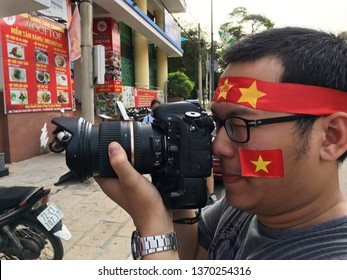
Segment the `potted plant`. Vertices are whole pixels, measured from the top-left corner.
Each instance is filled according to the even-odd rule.
[[[172,72],[168,74],[168,102],[182,101],[186,98],[189,97],[194,87],[194,82],[192,82],[186,74],[180,71],[175,71],[177,72]]]

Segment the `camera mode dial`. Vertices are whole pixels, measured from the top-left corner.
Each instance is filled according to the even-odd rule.
[[[202,115],[198,112],[190,111],[185,113],[185,119],[190,125],[189,131],[190,130],[192,132],[197,130],[197,127],[194,121],[200,118],[201,116]]]
[[[201,114],[198,112],[190,111],[185,113],[185,118],[188,120],[194,120],[201,117]]]

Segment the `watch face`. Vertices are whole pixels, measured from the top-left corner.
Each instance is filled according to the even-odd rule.
[[[138,231],[133,231],[131,239],[131,248],[132,256],[134,260],[138,259],[137,255],[136,257],[137,249],[137,244],[136,240],[138,239],[139,235]]]

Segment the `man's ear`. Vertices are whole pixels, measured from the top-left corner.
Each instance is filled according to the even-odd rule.
[[[320,154],[320,158],[325,161],[336,161],[341,155],[347,151],[347,113],[341,112],[337,112],[328,116],[323,120],[323,124],[325,132],[325,139],[322,144]]]

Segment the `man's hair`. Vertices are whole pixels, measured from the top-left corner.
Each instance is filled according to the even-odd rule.
[[[224,59],[227,64],[239,62],[253,62],[261,58],[268,56],[277,58],[282,65],[283,71],[279,82],[302,84],[331,88],[347,92],[347,46],[346,39],[340,36],[310,29],[294,27],[287,27],[285,28],[276,28],[248,36],[230,46],[225,52]],[[314,117],[308,119],[298,120],[298,131],[300,136],[305,136],[304,141],[307,141],[309,133],[312,131],[313,123],[319,117]],[[341,163],[347,156],[347,150],[339,159]]]
[[[159,100],[155,99],[154,98],[151,102],[150,107],[151,107],[156,104],[162,105],[161,104],[161,102]]]

